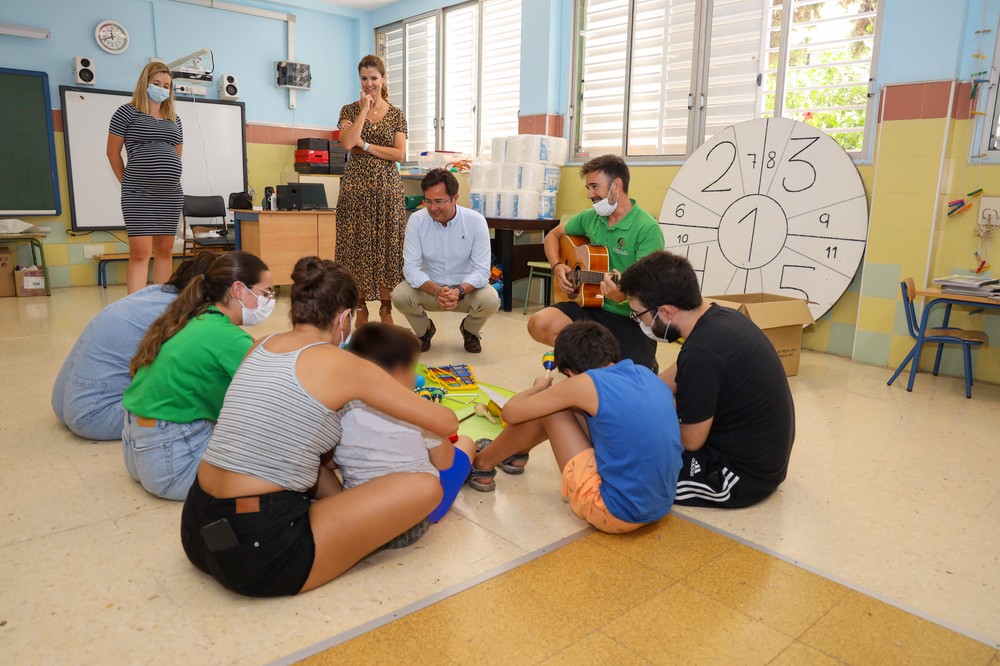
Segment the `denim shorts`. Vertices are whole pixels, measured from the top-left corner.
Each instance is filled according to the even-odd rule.
[[[181,541],[188,558],[197,568],[210,575],[230,591],[252,597],[272,597],[298,594],[311,573],[315,555],[315,546],[309,517],[310,499],[304,492],[280,491],[252,497],[234,498],[216,498],[205,492],[195,478],[184,505],[181,524]],[[221,550],[211,550],[202,535],[202,527],[225,518],[238,542]]]
[[[213,421],[199,420],[184,424],[158,420],[148,426],[140,426],[138,417],[126,411],[122,435],[124,461],[129,474],[152,494],[165,499],[183,501],[196,476],[202,455],[208,443],[214,428]]]

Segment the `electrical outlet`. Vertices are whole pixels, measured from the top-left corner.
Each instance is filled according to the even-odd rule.
[[[104,244],[92,244],[90,245],[85,245],[83,249],[84,258],[88,259],[92,258],[96,255],[101,255],[106,252]]]
[[[182,83],[174,82],[174,88],[175,94],[179,95],[194,96],[206,96],[208,90],[206,86],[200,85],[195,85],[187,83]]]
[[[979,202],[979,221],[993,225],[1000,224],[1000,197],[990,197],[982,196]]]

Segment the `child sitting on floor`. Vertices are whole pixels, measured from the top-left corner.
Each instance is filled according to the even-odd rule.
[[[342,438],[333,453],[333,460],[340,469],[345,489],[362,484],[375,478],[397,472],[427,473],[441,478],[439,470],[467,478],[476,445],[467,437],[461,435],[455,442],[428,436],[416,427],[393,418],[355,399],[342,408]],[[369,322],[357,329],[351,337],[347,349],[357,355],[378,365],[403,385],[412,388],[415,383],[415,366],[420,354],[419,340],[411,331],[398,326]],[[391,548],[405,547],[416,541],[429,528],[427,519],[386,545]],[[444,514],[455,500],[459,487],[442,484],[444,491],[442,502],[430,515],[435,522]]]
[[[593,321],[577,321],[563,328],[554,342],[555,367],[569,378],[554,385],[550,377],[539,377],[532,387],[510,399],[502,411],[508,426],[498,437],[476,453],[469,483],[479,491],[495,490],[495,468],[548,439],[562,474],[562,497],[571,503],[573,512],[601,531],[612,533],[630,532],[665,516],[673,504],[683,454],[672,392],[652,371],[627,359],[619,361],[619,343],[607,328]]]

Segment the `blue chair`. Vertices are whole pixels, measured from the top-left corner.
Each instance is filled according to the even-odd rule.
[[[932,375],[938,375],[944,344],[959,344],[963,346],[966,390],[966,397],[971,399],[971,389],[973,382],[971,351],[973,347],[978,348],[988,346],[989,338],[985,332],[976,330],[968,330],[952,327],[927,329],[922,339],[919,334],[920,324],[917,319],[914,303],[916,292],[913,278],[906,278],[901,284],[901,288],[905,314],[910,336],[916,341],[914,345],[887,383],[890,387],[904,368],[911,362],[918,368],[920,353],[924,344],[937,344],[938,348]],[[906,391],[912,391],[914,376],[912,373]]]

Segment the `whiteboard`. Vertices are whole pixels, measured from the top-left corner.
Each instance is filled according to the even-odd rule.
[[[125,228],[121,207],[121,188],[106,157],[108,130],[111,117],[117,109],[131,98],[131,93],[78,87],[60,86],[73,230],[104,230]],[[212,100],[191,101],[177,99],[176,112],[182,122],[184,139],[182,154],[182,189],[186,195],[222,195],[227,202],[229,193],[246,191],[247,173],[245,130],[245,108],[243,103]]]

